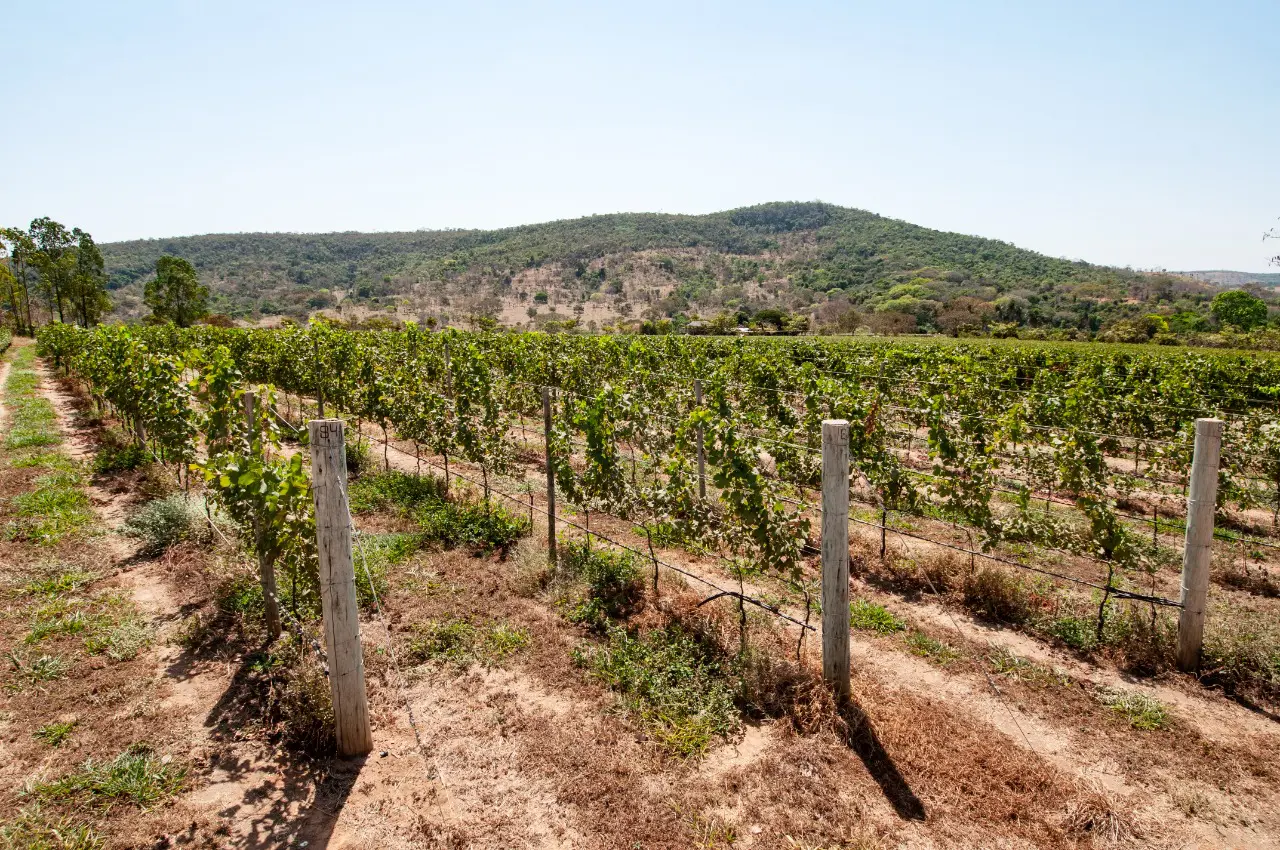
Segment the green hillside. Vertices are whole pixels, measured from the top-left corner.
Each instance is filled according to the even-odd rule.
[[[594,322],[671,318],[679,322],[729,313],[745,316],[770,307],[825,323],[851,322],[851,313],[902,331],[1004,321],[1034,326],[1094,329],[1108,317],[1139,313],[1143,303],[1158,301],[1194,308],[1212,288],[1181,278],[1152,276],[1053,258],[995,240],[933,230],[859,210],[813,202],[774,203],[699,216],[642,213],[595,216],[491,231],[463,230],[363,234],[226,234],[112,243],[101,247],[122,314],[136,308],[136,293],[162,253],[189,258],[214,293],[216,309],[247,320],[273,314],[303,315],[340,304],[345,312],[395,311],[400,317],[430,315],[454,321],[480,313],[513,324],[573,316]]]

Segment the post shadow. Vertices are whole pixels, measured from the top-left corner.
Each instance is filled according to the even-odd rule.
[[[839,712],[846,725],[845,742],[859,756],[867,770],[899,817],[905,820],[924,821],[927,817],[925,806],[911,788],[880,740],[869,718],[857,703],[851,699],[840,708]]]

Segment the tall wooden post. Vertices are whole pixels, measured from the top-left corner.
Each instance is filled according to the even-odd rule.
[[[282,631],[279,609],[278,593],[273,561],[263,551],[263,532],[261,519],[255,511],[252,521],[254,540],[254,549],[258,563],[265,606],[265,620],[268,633],[272,640],[278,639]],[[248,390],[243,393],[243,406],[249,443],[260,442],[261,438],[258,428],[257,413],[257,397],[254,391]]]
[[[1217,419],[1197,419],[1195,425],[1195,442],[1188,500],[1181,596],[1182,608],[1179,621],[1176,655],[1179,669],[1194,672],[1200,665],[1210,568],[1223,422]]]
[[[822,660],[824,680],[832,686],[838,701],[847,700],[850,694],[850,611],[849,588],[849,426],[847,420],[825,420],[822,425],[822,485],[823,495],[821,556],[822,560],[822,611],[823,647]]]
[[[550,563],[554,566],[557,562],[556,525],[556,501],[555,468],[553,463],[552,438],[551,391],[549,387],[542,387],[542,400],[544,424],[544,437],[546,472],[548,533],[548,555]]]
[[[700,423],[697,427],[697,458],[699,493],[699,499],[706,500],[705,452],[704,427]],[[695,403],[699,409],[702,405],[702,388],[700,379],[694,378]]]
[[[340,419],[312,420],[308,423],[312,469],[312,486],[315,503],[320,585],[325,642],[330,668],[330,681],[338,752],[345,756],[363,755],[373,749],[360,638],[349,507],[346,489],[346,465],[343,423]]]

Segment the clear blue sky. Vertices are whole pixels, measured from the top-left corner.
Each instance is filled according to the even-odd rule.
[[[370,230],[502,226],[615,211],[706,212],[770,200],[820,199],[944,229],[990,236],[1055,255],[1137,267],[1264,269],[1280,244],[1260,241],[1280,212],[1280,1],[853,2],[433,3],[217,2],[5,3],[0,18],[4,116],[0,222],[18,225],[45,214],[108,240],[211,232]]]

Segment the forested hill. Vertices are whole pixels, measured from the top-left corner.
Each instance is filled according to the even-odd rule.
[[[189,258],[215,293],[215,308],[243,319],[282,313],[298,316],[341,303],[345,312],[396,310],[401,317],[430,314],[455,320],[487,314],[510,324],[544,322],[547,315],[598,321],[669,317],[684,321],[730,311],[747,313],[767,307],[812,313],[831,300],[862,313],[912,315],[923,323],[935,321],[959,298],[961,311],[984,315],[1004,296],[1006,318],[1020,323],[1070,326],[1096,324],[1097,306],[1131,301],[1146,275],[1052,258],[996,240],[937,231],[860,210],[815,203],[774,203],[699,216],[645,213],[604,215],[489,231],[461,230],[393,233],[225,234],[112,243],[101,246],[122,313],[135,309],[139,286],[163,253]]]

